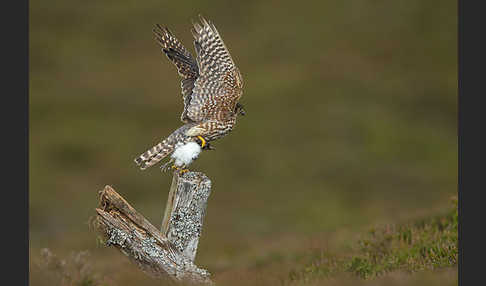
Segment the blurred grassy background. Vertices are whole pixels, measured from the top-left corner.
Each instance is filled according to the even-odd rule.
[[[87,226],[97,204],[97,191],[110,184],[155,225],[160,225],[171,178],[156,167],[143,171],[136,169],[133,159],[178,127],[182,105],[178,75],[153,39],[151,29],[155,23],[167,25],[192,52],[191,22],[200,13],[215,23],[243,76],[245,85],[242,100],[247,112],[230,135],[215,143],[216,151],[204,152],[191,168],[207,174],[214,181],[196,263],[209,270],[217,282],[224,284],[276,284],[285,280],[289,269],[299,265],[299,258],[316,248],[329,247],[344,249],[355,240],[356,234],[374,224],[396,222],[440,211],[456,191],[457,179],[457,48],[456,1],[409,1],[358,0],[304,2],[300,1],[71,1],[50,0],[30,2],[30,191],[30,252],[32,285],[43,285],[36,264],[41,247],[47,247],[60,256],[68,255],[71,251],[90,250],[95,271],[115,279],[115,285],[154,285],[154,281],[144,275],[115,250],[96,246],[96,234]]]

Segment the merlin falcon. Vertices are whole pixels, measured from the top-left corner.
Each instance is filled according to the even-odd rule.
[[[239,101],[242,95],[243,79],[219,33],[214,25],[200,16],[200,23],[194,23],[192,31],[196,56],[195,60],[168,28],[157,24],[153,30],[155,38],[170,61],[176,66],[178,73],[182,78],[181,83],[182,95],[184,106],[181,116],[181,120],[184,124],[163,140],[136,158],[135,163],[143,170],[155,164],[170,155],[170,160],[161,167],[164,171],[171,168],[183,173],[188,171],[187,167],[198,157],[202,150],[214,149],[209,142],[216,140],[226,135],[233,129],[238,115],[244,115],[245,111]]]

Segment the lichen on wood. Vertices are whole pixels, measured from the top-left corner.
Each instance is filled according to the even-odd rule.
[[[161,231],[178,250],[182,252],[184,256],[194,261],[196,255],[199,238],[201,234],[208,198],[211,192],[211,182],[204,174],[200,173],[191,172],[181,177],[175,177],[172,183],[171,191],[175,192],[170,193],[166,207],[166,214],[163,221]]]
[[[204,174],[197,172],[189,172],[181,176],[175,173],[165,212],[162,233],[132,207],[129,203],[112,188],[107,185],[100,193],[99,207],[95,209],[97,213],[96,223],[97,229],[102,235],[107,246],[113,246],[123,253],[143,271],[153,277],[159,278],[168,277],[178,282],[212,284],[209,272],[196,266],[193,262],[195,257],[208,199],[211,189],[211,182]]]

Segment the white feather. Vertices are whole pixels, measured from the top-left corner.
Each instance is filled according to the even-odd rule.
[[[175,161],[175,165],[179,167],[183,165],[187,167],[190,164],[196,159],[197,159],[201,151],[201,149],[200,145],[195,142],[189,142],[184,145],[177,147],[171,156]]]

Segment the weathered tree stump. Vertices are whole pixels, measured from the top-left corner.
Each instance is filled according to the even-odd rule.
[[[170,190],[164,216],[162,223],[161,231],[178,250],[182,252],[184,256],[194,261],[201,232],[208,198],[211,191],[211,182],[203,173],[188,172],[183,178],[174,176]]]
[[[157,278],[168,277],[175,281],[189,283],[195,283],[212,284],[209,272],[196,266],[194,262],[208,199],[211,191],[211,180],[201,172],[189,172],[179,176],[175,171],[166,207],[161,230],[161,232],[140,214],[121,196],[112,187],[106,186],[100,193],[99,207],[95,209],[97,213],[96,222],[97,229],[102,235],[107,246],[113,246],[130,258],[138,267],[151,276]]]

